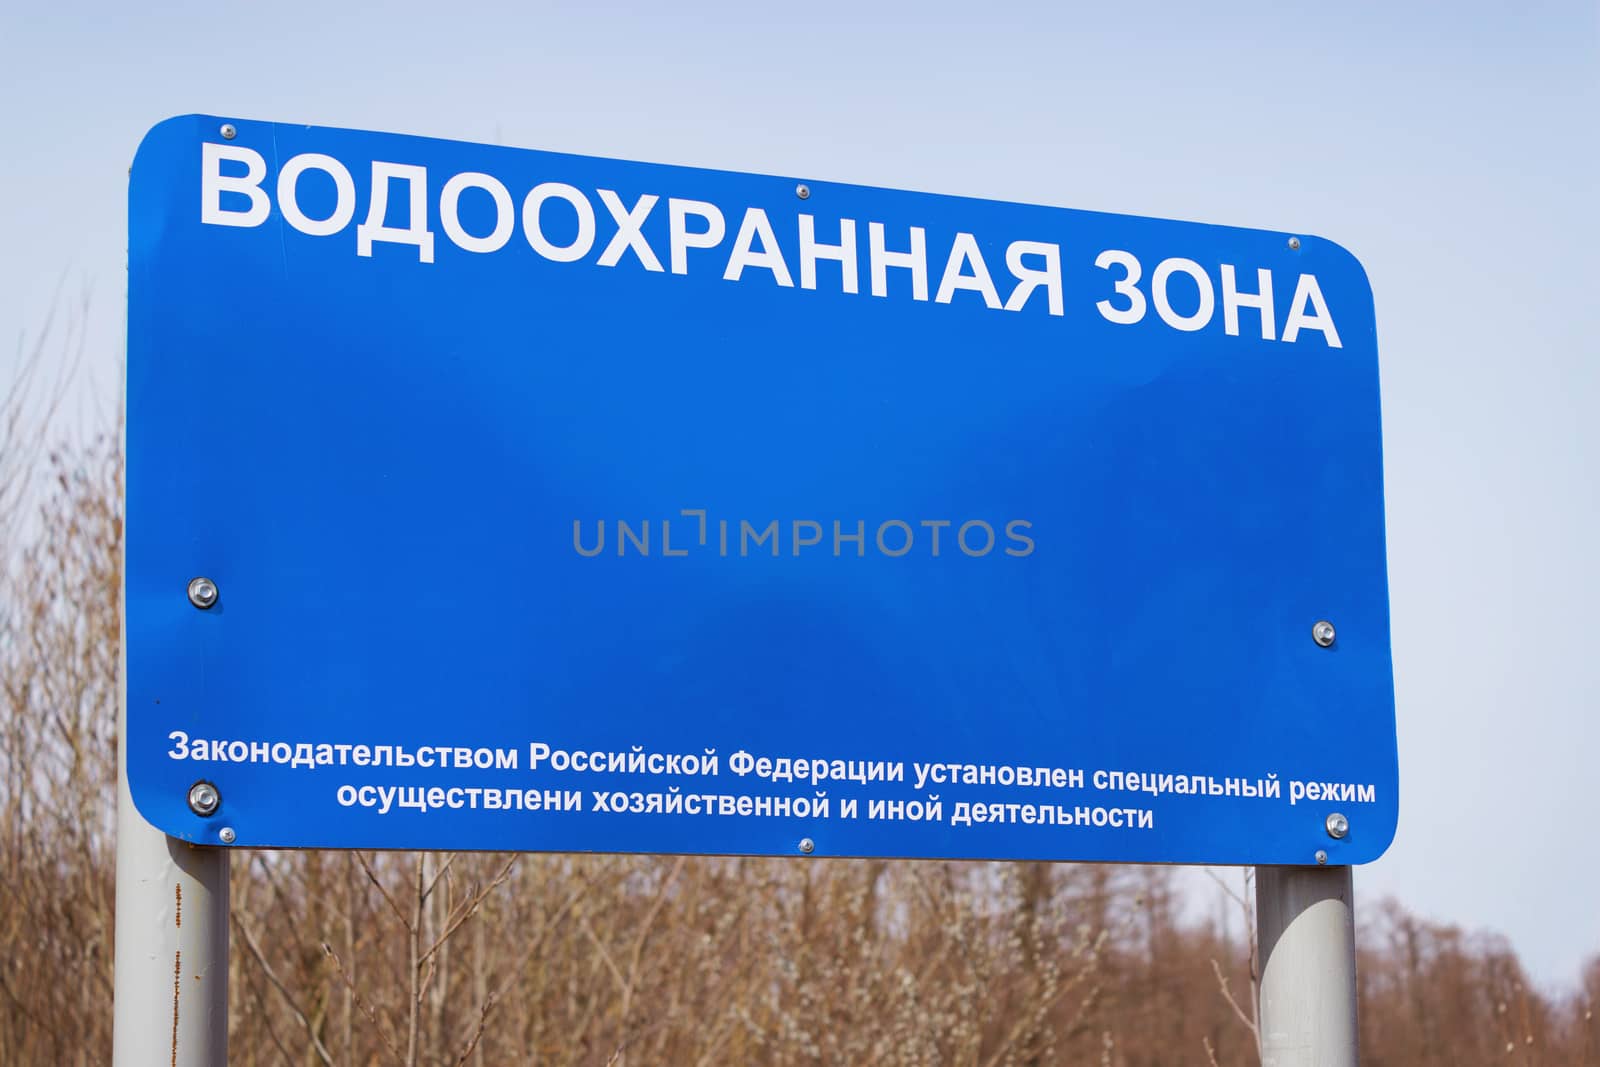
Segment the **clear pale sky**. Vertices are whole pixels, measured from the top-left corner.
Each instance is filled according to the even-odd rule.
[[[1364,262],[1376,295],[1382,372],[1391,589],[1402,783],[1400,832],[1387,857],[1356,872],[1359,898],[1393,894],[1428,917],[1507,932],[1543,984],[1569,986],[1583,957],[1600,950],[1596,705],[1600,698],[1600,493],[1600,266],[1600,8],[1591,3],[1124,4],[974,3],[387,4],[361,13],[291,0],[278,4],[0,5],[0,393],[63,286],[73,300],[88,291],[87,370],[75,399],[86,411],[116,398],[123,344],[126,170],[144,130],[166,116],[191,112],[361,128],[1319,234],[1341,242]]]

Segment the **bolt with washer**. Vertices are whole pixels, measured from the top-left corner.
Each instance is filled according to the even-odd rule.
[[[1350,829],[1349,821],[1345,815],[1336,812],[1328,815],[1325,821],[1326,830],[1329,836],[1337,840],[1345,838],[1348,834]]]
[[[1326,620],[1319,620],[1313,626],[1312,635],[1315,642],[1323,648],[1331,647],[1336,639],[1336,631],[1332,623]]]
[[[206,577],[200,576],[192,579],[187,585],[187,596],[193,606],[202,610],[208,610],[216,604],[219,598],[219,589],[213,581]]]
[[[195,814],[204,817],[212,815],[219,809],[221,801],[220,792],[214,784],[208,781],[202,780],[192,785],[187,794],[188,805]]]

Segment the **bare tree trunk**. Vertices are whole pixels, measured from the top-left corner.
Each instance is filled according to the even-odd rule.
[[[472,950],[473,988],[473,1002],[478,1005],[485,1005],[489,998],[485,938],[485,929],[489,916],[481,913],[473,921]],[[484,1048],[481,1040],[472,1052],[472,1067],[484,1067]]]
[[[343,934],[344,962],[347,980],[342,983],[342,1010],[340,1044],[341,1062],[347,1065],[354,1065],[354,991],[357,978],[357,957],[355,949],[355,910],[357,879],[357,866],[353,854],[346,853],[344,857],[343,914]]]
[[[451,915],[453,881],[448,870],[443,875],[444,894],[439,893],[438,875],[430,870],[428,901],[424,911],[424,934],[422,943],[435,953],[428,966],[429,982],[425,992],[428,1005],[426,1035],[432,1050],[432,1061],[441,1064],[446,1062],[446,1036],[444,1022],[444,1011],[449,979],[450,942],[446,933]],[[430,869],[438,858],[430,856]]]
[[[425,896],[427,853],[417,853],[415,860],[415,883],[410,922],[408,927],[409,941],[409,983],[407,1041],[405,1067],[416,1067],[418,1060],[418,1032],[423,995],[422,984],[422,958],[421,937]]]

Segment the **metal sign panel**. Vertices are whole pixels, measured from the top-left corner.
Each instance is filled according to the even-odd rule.
[[[1374,311],[1363,268],[1341,247],[1314,237],[322,128],[189,116],[157,125],[139,149],[131,184],[127,498],[128,774],[139,811],[176,838],[241,846],[557,850],[1290,864],[1367,862],[1388,846],[1398,815]]]

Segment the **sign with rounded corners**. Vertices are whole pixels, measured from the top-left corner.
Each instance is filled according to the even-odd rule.
[[[1392,840],[1398,808],[1374,308],[1364,269],[1339,245],[1310,236],[597,158],[299,125],[189,115],[157,125],[141,145],[131,176],[127,406],[127,769],[139,812],[175,838],[252,847],[530,850],[1274,864],[1365,863]]]

